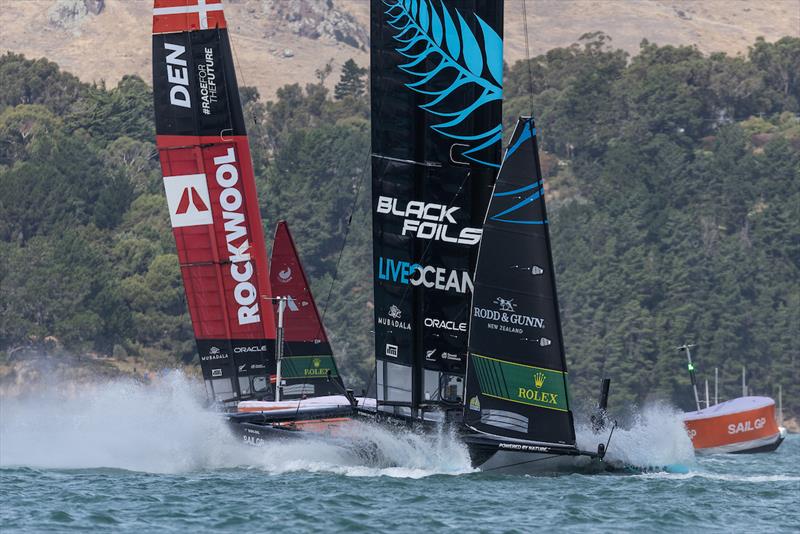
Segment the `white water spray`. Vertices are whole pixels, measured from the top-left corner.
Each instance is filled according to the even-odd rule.
[[[406,432],[395,432],[367,425],[358,430],[358,435],[382,452],[380,464],[371,464],[346,448],[318,441],[273,442],[258,448],[244,444],[232,434],[223,418],[203,407],[204,393],[200,385],[176,371],[150,386],[130,381],[113,381],[87,386],[74,396],[48,391],[21,399],[0,398],[0,467],[19,466],[62,469],[113,468],[156,473],[173,473],[226,468],[252,468],[275,474],[293,471],[322,471],[353,476],[421,477],[436,474],[459,474],[472,471],[465,447],[446,431],[432,437]]]
[[[675,408],[663,403],[647,404],[635,412],[630,422],[617,428],[614,432],[605,459],[613,464],[638,467],[644,469],[653,468],[658,469],[677,464],[694,464],[694,449],[683,422],[683,414]],[[589,426],[580,425],[576,429],[578,446],[585,450],[596,450],[598,443],[607,439],[610,429],[610,424],[601,434],[594,434]]]

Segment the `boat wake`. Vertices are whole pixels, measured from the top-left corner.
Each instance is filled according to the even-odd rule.
[[[381,451],[380,458],[368,461],[349,447],[312,440],[270,443],[258,448],[242,443],[229,430],[223,418],[203,407],[204,392],[201,385],[174,371],[151,384],[120,380],[85,386],[80,393],[69,395],[48,390],[25,398],[4,398],[0,404],[0,467],[26,467],[60,469],[112,468],[151,473],[173,473],[232,468],[258,469],[274,475],[294,471],[328,472],[350,476],[384,476],[417,478],[438,474],[460,474],[472,471],[466,448],[452,435],[444,430],[438,435],[422,435],[409,432],[395,432],[359,422],[358,435],[375,449]]]
[[[629,467],[645,470],[668,470],[675,466],[687,466],[695,463],[694,449],[684,426],[681,412],[675,408],[663,403],[654,403],[646,405],[632,414],[627,421],[622,421],[613,434],[606,457],[607,461],[616,467]],[[576,436],[580,449],[594,451],[600,441],[604,442],[608,438],[610,427],[599,434],[594,434],[589,425],[576,425]]]

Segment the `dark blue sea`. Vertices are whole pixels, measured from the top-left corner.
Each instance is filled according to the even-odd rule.
[[[0,400],[0,532],[204,532],[208,531],[357,532],[631,532],[800,532],[800,436],[791,435],[776,453],[695,458],[676,411],[664,405],[644,406],[613,438],[608,455],[617,461],[645,470],[636,474],[517,476],[482,473],[471,469],[465,449],[446,432],[436,436],[391,433],[377,428],[368,431],[387,456],[383,465],[369,465],[346,449],[314,442],[248,447],[231,436],[218,416],[204,410],[196,385],[176,374],[155,385],[115,382],[92,386],[74,385],[70,391]],[[578,438],[589,447],[595,438],[581,429]]]

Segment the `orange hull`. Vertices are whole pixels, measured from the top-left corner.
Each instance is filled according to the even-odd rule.
[[[711,451],[717,449],[721,452],[743,452],[748,445],[758,446],[765,444],[772,438],[781,435],[775,420],[775,406],[773,400],[762,397],[743,397],[702,410],[686,414],[684,421],[696,451]],[[738,448],[737,444],[742,444],[743,448]]]

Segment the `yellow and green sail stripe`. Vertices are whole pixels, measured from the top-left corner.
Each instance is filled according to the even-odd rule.
[[[283,379],[301,379],[326,378],[328,375],[329,370],[332,377],[338,377],[338,372],[333,357],[329,355],[324,355],[320,356],[297,356],[283,357],[281,373]]]
[[[471,362],[476,372],[480,386],[481,394],[500,399],[542,408],[563,411],[568,411],[565,374],[560,371],[504,361],[472,353]]]

